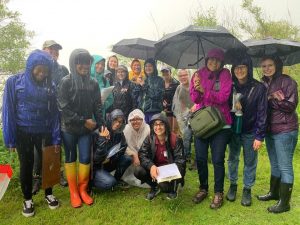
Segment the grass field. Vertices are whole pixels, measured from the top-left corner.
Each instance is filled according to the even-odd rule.
[[[294,160],[295,184],[291,204],[291,211],[286,213],[276,215],[268,213],[266,208],[276,202],[259,202],[254,196],[252,207],[243,207],[240,203],[242,191],[242,179],[239,179],[238,193],[237,200],[233,203],[226,201],[221,209],[215,210],[210,209],[209,205],[213,195],[213,175],[212,164],[209,165],[209,171],[210,175],[209,180],[210,187],[209,197],[203,203],[196,205],[191,200],[198,188],[198,177],[196,171],[187,171],[186,184],[183,189],[179,189],[179,195],[176,200],[170,201],[166,199],[166,195],[161,193],[151,202],[144,200],[147,189],[131,188],[125,191],[121,190],[94,193],[94,199],[95,203],[91,206],[84,206],[78,209],[73,209],[69,203],[69,195],[68,188],[63,188],[57,185],[54,189],[54,193],[60,201],[61,207],[55,210],[50,210],[44,200],[42,190],[38,195],[34,197],[36,215],[31,218],[26,218],[21,215],[22,203],[22,196],[20,186],[18,179],[18,161],[16,153],[13,156],[14,161],[13,165],[16,170],[8,189],[0,203],[0,225],[17,224],[106,224],[154,224],[158,225],[165,224],[238,224],[242,225],[247,224],[256,225],[271,224],[287,224],[289,225],[300,224],[300,145],[298,144]],[[269,162],[265,148],[261,148],[259,155],[259,159],[256,184],[252,190],[253,196],[267,192],[269,185]],[[8,160],[10,156],[3,148],[0,151],[0,162],[2,163]],[[225,181],[225,193],[229,186],[227,178]],[[241,163],[239,172],[241,178],[243,162]]]

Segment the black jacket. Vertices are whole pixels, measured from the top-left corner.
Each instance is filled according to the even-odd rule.
[[[173,115],[172,110],[172,102],[176,89],[179,84],[179,82],[173,78],[172,77],[172,81],[169,87],[165,89],[163,97],[163,100],[167,102],[166,108],[164,105],[164,110],[167,114],[167,116],[171,116]]]

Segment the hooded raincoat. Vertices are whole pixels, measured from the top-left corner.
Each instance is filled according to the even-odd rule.
[[[95,67],[98,62],[103,61],[105,65],[105,59],[101,56],[97,55],[93,55],[93,60],[94,58],[91,68],[91,77],[97,80],[99,87],[99,88],[101,92],[103,88],[107,88],[111,86],[110,83],[109,79],[106,78],[104,73],[106,72],[104,71],[101,73],[97,73]],[[107,98],[104,103],[102,109],[103,118],[105,119],[106,117],[106,113],[109,112],[111,105],[112,107],[113,101],[113,96],[111,92]]]
[[[76,62],[77,58],[84,54],[89,54],[86,50],[82,49],[75,49],[71,54],[69,64],[70,62],[70,74],[63,78],[59,86],[58,93],[58,100],[59,110],[61,111],[61,115],[62,131],[77,135],[81,135],[90,133],[91,131],[85,127],[85,120],[94,118],[97,124],[97,128],[104,124],[102,117],[102,113],[101,96],[100,92],[99,87],[96,81],[90,77],[90,73],[86,76],[82,76],[77,73],[76,66]]]
[[[6,147],[11,148],[16,148],[16,136],[17,128],[26,133],[41,134],[52,133],[52,144],[59,145],[61,141],[60,132],[59,112],[57,108],[55,86],[52,80],[51,76],[53,65],[53,60],[49,54],[40,50],[35,50],[29,56],[26,63],[26,69],[24,73],[19,74],[12,76],[7,80],[4,91],[3,100],[2,118],[3,122],[3,134]],[[34,67],[38,65],[46,65],[49,69],[49,75],[41,84],[35,81],[32,74]]]

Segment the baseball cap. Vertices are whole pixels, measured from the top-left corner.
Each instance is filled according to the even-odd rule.
[[[163,71],[167,71],[171,72],[171,68],[167,66],[162,66],[160,71],[163,72]]]
[[[46,40],[43,45],[43,49],[46,48],[51,47],[55,47],[59,50],[63,49],[62,48],[62,46],[53,40]]]

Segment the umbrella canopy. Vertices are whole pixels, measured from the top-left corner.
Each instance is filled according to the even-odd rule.
[[[155,56],[155,46],[154,48],[155,41],[153,41],[141,38],[133,38],[131,39],[124,39],[113,45],[112,51],[116,53],[126,57],[133,58],[143,59],[145,60],[149,58],[154,58]]]
[[[300,63],[300,42],[293,41],[285,39],[277,39],[270,37],[271,38],[267,38],[259,40],[247,40],[243,42],[248,48],[248,54],[252,57],[253,63],[254,65],[258,66],[260,62],[260,58],[267,55],[278,55],[282,60],[285,66],[287,66],[295,64]]]
[[[224,51],[231,48],[246,48],[242,42],[241,42],[228,31],[228,30],[221,26],[213,27],[214,28],[206,27],[200,27],[191,25],[183,29],[173,33],[168,34],[159,40],[155,45],[157,50],[156,55],[156,59],[160,60],[176,68],[198,68],[202,64],[204,60],[200,63],[201,59],[205,58],[205,54],[211,49],[216,48],[220,48],[224,50]]]

